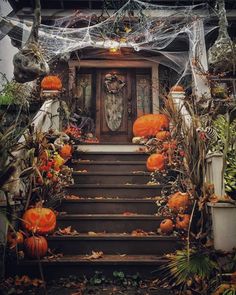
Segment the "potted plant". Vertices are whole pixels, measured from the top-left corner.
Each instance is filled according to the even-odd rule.
[[[231,120],[229,113],[225,115],[221,115],[214,121],[213,125],[214,129],[217,133],[217,142],[214,146],[216,152],[208,154],[206,161],[207,161],[207,182],[213,184],[215,189],[215,197],[213,202],[209,202],[208,205],[211,209],[214,246],[217,250],[231,251],[236,246],[236,234],[235,230],[236,224],[236,179],[236,162],[235,158],[236,154],[236,120]]]

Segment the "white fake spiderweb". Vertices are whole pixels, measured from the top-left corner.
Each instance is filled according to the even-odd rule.
[[[50,61],[61,55],[69,53],[85,48],[94,48],[94,56],[91,50],[86,57],[107,58],[107,53],[106,49],[111,48],[121,49],[124,48],[132,48],[135,58],[145,58],[155,62],[163,64],[172,68],[179,73],[189,73],[189,53],[194,51],[199,41],[193,34],[193,24],[199,21],[207,23],[210,18],[210,11],[208,6],[204,4],[189,6],[163,6],[146,3],[136,0],[129,0],[124,6],[110,16],[104,17],[95,15],[91,12],[86,14],[79,11],[68,17],[57,19],[53,25],[41,25],[39,31],[39,43],[47,60]],[[11,38],[17,41],[21,41],[22,37],[22,31],[27,34],[31,31],[32,22],[28,21],[21,22],[20,20],[1,17],[7,27],[12,27]],[[186,50],[176,48],[178,40]],[[205,25],[205,33],[212,29],[210,26]]]

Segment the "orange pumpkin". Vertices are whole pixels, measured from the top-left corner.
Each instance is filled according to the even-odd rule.
[[[44,77],[42,81],[41,82],[41,89],[46,90],[56,90],[60,91],[62,88],[62,83],[59,77],[51,75],[52,76],[48,76]]]
[[[48,249],[48,244],[46,239],[42,236],[33,236],[26,239],[24,244],[26,253],[30,258],[40,258],[44,257],[47,253]]]
[[[148,114],[140,117],[135,120],[133,127],[133,132],[135,137],[144,137],[155,136],[157,132],[163,130],[167,130],[169,127],[169,120],[167,116],[163,114]]]
[[[184,88],[180,85],[175,85],[177,86],[173,86],[170,91],[171,92],[184,92]]]
[[[190,201],[188,193],[177,192],[170,196],[170,197],[167,204],[168,204],[168,206],[173,212],[177,212],[184,211],[189,207],[190,203]]]
[[[64,144],[66,145],[62,145],[64,146],[61,148],[59,153],[60,155],[63,159],[67,159],[71,157],[72,153],[72,146],[68,144]]]
[[[166,219],[162,220],[162,221],[160,225],[160,229],[162,233],[164,233],[169,234],[173,232],[174,225],[172,220],[170,219]]]
[[[44,208],[38,207],[40,208],[32,208],[27,210],[24,214],[22,218],[23,220],[23,225],[26,230],[32,232],[40,234],[47,234],[51,232],[55,229],[56,225],[56,216],[54,212],[50,209],[48,208]]]
[[[177,218],[176,219],[176,228],[178,229],[187,230],[189,226],[190,219],[190,215],[188,214],[178,214]]]
[[[162,154],[153,154],[148,157],[146,164],[148,171],[152,172],[158,170],[163,170],[165,167],[165,156]]]
[[[159,131],[158,133],[157,131],[156,138],[159,139],[161,141],[167,140],[170,136],[170,132],[168,131]]]

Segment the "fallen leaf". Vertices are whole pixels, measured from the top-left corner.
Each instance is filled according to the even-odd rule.
[[[84,258],[89,260],[102,258],[104,254],[102,251],[96,252],[97,251],[92,251],[92,254],[88,256],[87,256]]]
[[[131,233],[131,236],[148,236],[148,233],[144,231],[141,229],[135,229],[137,230],[133,230]]]
[[[74,229],[73,231],[71,226],[67,226],[69,227],[65,227],[64,229],[60,229],[59,227],[58,231],[55,232],[55,234],[64,235],[76,235],[79,233],[75,230]]]
[[[130,216],[137,215],[137,213],[127,211],[122,214],[125,216]]]
[[[128,255],[126,254],[120,254],[120,257],[124,257]]]
[[[97,233],[92,231],[89,231],[88,234],[90,236],[97,236]]]
[[[73,200],[77,199],[81,199],[81,197],[76,195],[66,195],[64,198],[68,200],[72,199]]]

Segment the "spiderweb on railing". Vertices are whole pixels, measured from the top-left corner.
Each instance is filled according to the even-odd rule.
[[[113,48],[131,48],[136,53],[137,57],[144,52],[151,53],[146,58],[154,62],[162,63],[171,67],[178,72],[186,72],[189,64],[189,52],[193,50],[199,40],[194,40],[194,44],[192,44],[193,23],[199,20],[205,22],[205,34],[214,29],[207,24],[212,12],[206,4],[190,6],[163,6],[146,3],[136,0],[129,0],[124,6],[107,18],[97,16],[92,13],[85,13],[78,11],[71,16],[57,19],[53,25],[41,25],[39,32],[39,41],[48,62],[58,56],[88,47],[100,49]],[[32,22],[24,20],[24,22],[19,20],[5,17],[0,17],[6,26],[14,28],[11,32],[11,38],[17,41],[21,41],[23,31],[26,36],[31,30]],[[175,48],[175,40],[178,40],[187,49],[181,51]]]

